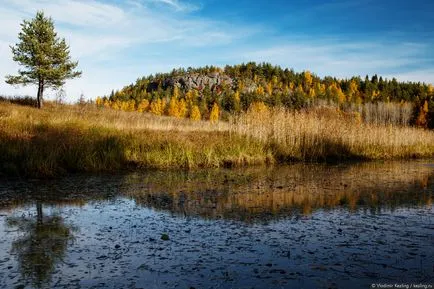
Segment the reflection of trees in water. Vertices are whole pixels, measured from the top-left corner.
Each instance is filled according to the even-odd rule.
[[[7,219],[7,225],[11,227],[17,227],[24,235],[12,243],[12,251],[17,257],[22,276],[36,288],[41,288],[49,284],[51,277],[57,263],[63,259],[69,242],[73,238],[70,226],[65,224],[62,217],[58,215],[44,216],[41,202],[36,203],[36,216],[11,217]]]
[[[385,209],[391,210],[400,207],[431,205],[434,191],[434,170],[419,163],[369,163],[341,166],[313,165],[297,165],[265,169],[234,170],[220,171],[203,175],[202,179],[193,174],[165,173],[164,178],[151,175],[131,175],[126,178],[123,193],[135,199],[139,204],[186,215],[197,215],[210,218],[220,217],[247,220],[253,218],[275,217],[279,215],[298,214],[309,214],[318,209],[332,209],[340,207],[356,210],[361,208],[377,213]]]

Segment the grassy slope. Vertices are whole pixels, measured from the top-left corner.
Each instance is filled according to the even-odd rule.
[[[434,156],[434,132],[412,128],[367,126],[350,120],[345,121],[334,115],[314,112],[304,113],[292,113],[280,111],[268,112],[257,115],[254,111],[228,123],[222,122],[216,124],[164,117],[158,117],[147,114],[100,109],[90,106],[73,106],[47,107],[43,110],[0,102],[0,174],[9,175],[50,176],[70,172],[88,172],[111,171],[128,168],[155,168],[159,169],[176,168],[187,169],[205,167],[236,166],[267,163],[283,160],[369,159],[429,157]]]

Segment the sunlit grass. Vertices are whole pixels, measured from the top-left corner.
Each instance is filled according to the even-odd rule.
[[[252,110],[232,120],[231,130],[238,134],[249,136],[271,147],[276,158],[284,160],[323,161],[341,159],[362,159],[367,160],[390,159],[425,158],[434,156],[434,132],[432,131],[408,126],[365,124],[355,115],[344,113],[333,108],[322,107],[324,108],[315,108],[308,111],[289,111],[282,109],[277,109],[258,111]]]
[[[199,122],[166,117],[158,117],[145,114],[114,111],[107,109],[98,109],[91,106],[69,106],[49,107],[43,110],[2,103],[0,107],[0,170],[4,173],[43,176],[49,176],[69,172],[84,172],[112,171],[123,169],[152,168],[159,169],[180,168],[187,169],[203,167],[238,166],[261,163],[265,163],[271,157],[259,142],[243,136],[234,135],[229,132],[227,123],[211,124],[207,122]]]
[[[432,157],[434,153],[434,132],[426,130],[408,127],[364,124],[352,116],[332,109],[317,109],[301,112],[278,109],[258,111],[253,110],[234,118],[229,122],[194,121],[187,119],[157,116],[146,113],[119,111],[87,105],[47,105],[43,110],[0,102],[0,173],[8,175],[21,175],[50,176],[71,172],[89,172],[112,171],[127,169],[190,169],[210,167],[228,167],[298,160],[305,161],[325,161],[347,159],[383,159]]]

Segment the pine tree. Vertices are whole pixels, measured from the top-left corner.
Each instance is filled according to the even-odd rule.
[[[25,70],[19,70],[17,76],[10,75],[6,76],[6,83],[14,85],[38,85],[37,100],[38,109],[42,107],[43,94],[45,88],[52,88],[57,89],[63,86],[66,80],[81,76],[81,71],[73,71],[79,63],[71,61],[69,53],[69,47],[66,43],[65,39],[60,39],[54,29],[54,24],[51,18],[45,17],[43,11],[38,11],[34,19],[30,21],[24,20],[21,25],[22,29],[18,36],[19,41],[16,45],[11,47],[13,55],[13,60],[26,68]]]

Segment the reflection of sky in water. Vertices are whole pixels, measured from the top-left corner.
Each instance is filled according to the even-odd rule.
[[[60,215],[64,223],[72,228],[73,239],[67,245],[63,259],[56,262],[48,287],[97,286],[108,288],[136,287],[149,288],[208,288],[212,287],[255,288],[368,288],[371,283],[390,282],[433,282],[434,238],[434,208],[431,202],[434,190],[432,168],[415,163],[399,164],[334,167],[297,166],[270,170],[224,170],[208,173],[184,174],[164,173],[93,177],[77,176],[70,178],[66,186],[57,180],[37,183],[42,191],[70,192],[75,194],[54,199],[35,194],[22,203],[19,197],[3,202],[5,209],[0,210],[0,288],[12,288],[18,285],[32,285],[21,275],[16,255],[11,255],[12,243],[25,233],[6,226],[6,219],[16,216],[36,216],[36,207],[31,198],[42,200],[44,216]],[[287,202],[291,210],[278,209],[276,214],[263,214],[277,202]],[[338,198],[356,196],[365,202],[353,208]],[[180,211],[179,192],[184,192],[184,212]],[[291,200],[281,196],[298,193],[303,199]],[[309,203],[310,209],[305,212],[299,200]],[[163,233],[169,234],[170,241],[160,240]],[[259,206],[254,210],[247,209],[252,204]],[[25,182],[15,186],[26,187]]]

